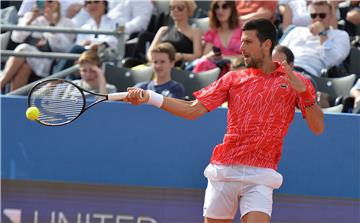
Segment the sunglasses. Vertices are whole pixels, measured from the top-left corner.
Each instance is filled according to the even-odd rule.
[[[184,5],[170,5],[169,7],[170,11],[174,11],[175,9],[180,12],[184,11],[184,10],[186,6]]]
[[[314,19],[318,16],[320,19],[324,19],[327,15],[326,13],[311,13],[310,16],[313,20]]]
[[[214,5],[214,9],[217,10],[219,10],[221,7],[222,10],[226,10],[230,8],[229,4],[225,4],[227,3],[220,5],[216,4]]]
[[[97,4],[101,2],[99,1],[87,1],[86,0],[85,5],[92,4],[92,3]]]

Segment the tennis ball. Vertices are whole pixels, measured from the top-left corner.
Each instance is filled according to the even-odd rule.
[[[34,121],[38,119],[40,114],[40,112],[38,108],[34,106],[30,107],[26,110],[26,115],[27,119],[32,120],[30,121]]]

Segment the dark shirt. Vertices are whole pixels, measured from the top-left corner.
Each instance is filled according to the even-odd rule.
[[[146,82],[142,82],[135,85],[135,87],[141,88],[145,90],[151,90],[164,96],[181,99],[183,99],[185,95],[185,90],[183,85],[173,80],[170,80],[170,81],[164,84],[160,85],[155,85],[154,81]]]
[[[192,54],[193,52],[193,41],[190,39],[185,35],[177,30],[175,26],[171,26],[173,27],[169,27],[169,29],[164,35],[161,39],[161,42],[168,42],[172,44],[176,50],[176,52],[183,53],[187,53]]]

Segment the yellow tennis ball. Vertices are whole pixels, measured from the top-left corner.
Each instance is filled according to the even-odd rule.
[[[38,108],[34,106],[30,107],[26,110],[26,115],[27,119],[32,120],[30,121],[34,121],[38,119],[40,115],[40,112]]]

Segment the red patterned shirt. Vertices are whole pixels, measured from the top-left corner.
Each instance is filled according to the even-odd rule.
[[[283,140],[293,119],[296,106],[302,107],[296,91],[284,80],[278,77],[286,74],[281,65],[275,61],[276,70],[269,74],[264,74],[261,70],[255,69],[248,69],[230,72],[225,75],[217,81],[193,94],[210,112],[228,100],[227,132],[224,137],[222,144],[217,145],[214,149],[210,162],[214,164],[229,165],[244,165],[267,168],[272,168],[276,170],[281,156]],[[294,73],[305,82],[315,99],[315,91],[310,81],[306,78],[299,74]]]

